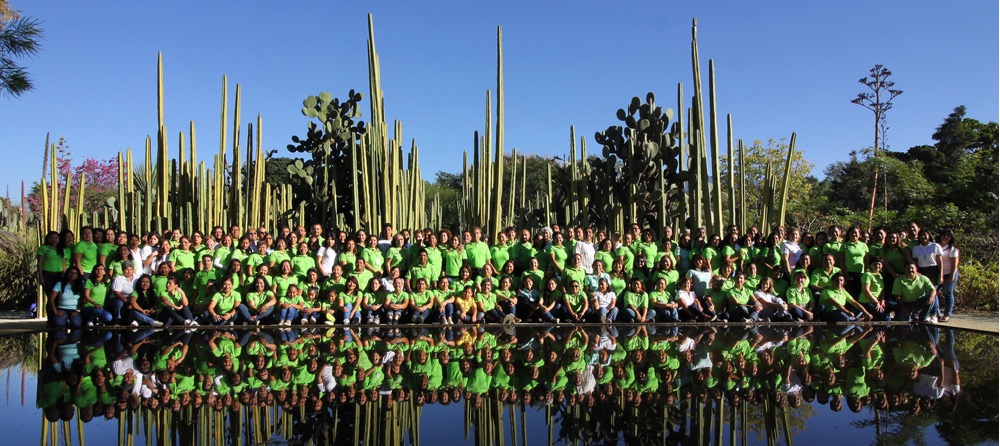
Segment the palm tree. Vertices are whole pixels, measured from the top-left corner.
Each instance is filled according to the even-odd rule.
[[[16,63],[14,59],[34,56],[40,47],[39,42],[42,36],[43,30],[39,27],[40,22],[31,18],[21,17],[19,13],[10,6],[7,0],[0,0],[0,95],[7,95],[13,97],[17,97],[24,93],[33,89],[33,84],[26,69]]]

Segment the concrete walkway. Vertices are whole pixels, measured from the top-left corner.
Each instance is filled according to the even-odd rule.
[[[935,325],[942,327],[957,328],[977,331],[994,334],[1000,334],[1000,319],[997,314],[980,313],[974,314],[954,314],[951,318],[949,322],[945,323],[940,322]]]

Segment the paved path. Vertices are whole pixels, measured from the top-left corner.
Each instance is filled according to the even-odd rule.
[[[938,323],[937,326],[973,330],[993,334],[1000,334],[1000,318],[998,314],[979,313],[975,314],[954,314],[948,323]],[[29,312],[0,312],[0,336],[28,332],[40,331],[45,329],[45,321],[32,318]]]

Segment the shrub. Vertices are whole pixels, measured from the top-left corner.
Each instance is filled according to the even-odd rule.
[[[994,263],[985,265],[974,259],[963,259],[960,268],[960,274],[956,291],[956,305],[961,309],[967,311],[998,311],[998,295],[1000,295],[1000,278],[998,272],[998,265]]]
[[[36,245],[33,237],[8,231],[0,231],[0,285],[0,308],[5,309],[24,308],[37,295],[37,262],[35,252]]]

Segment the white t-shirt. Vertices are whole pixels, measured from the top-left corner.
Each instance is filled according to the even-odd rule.
[[[948,247],[941,247],[942,251],[942,270],[944,274],[952,274],[955,270],[955,262],[959,255],[959,249],[951,245],[946,246]]]
[[[922,268],[935,266],[938,264],[933,256],[941,256],[943,253],[939,244],[931,242],[926,245],[920,244],[915,245],[912,249],[912,256],[917,262],[917,266]]]
[[[134,287],[140,276],[138,274],[134,274],[132,279],[127,278],[123,275],[117,276],[112,283],[112,290],[120,293],[127,298],[134,290]]]
[[[607,293],[602,293],[599,291],[595,291],[593,294],[594,299],[597,301],[599,308],[608,308],[611,304],[616,298],[616,293],[612,290],[609,289]]]
[[[317,257],[321,258],[319,265],[321,271],[324,276],[328,276],[332,274],[332,267],[336,264],[337,254],[333,247],[320,247],[317,252]]]
[[[147,267],[144,262],[152,256],[156,256],[158,252],[158,248],[148,245],[146,245],[140,249],[140,255],[142,263],[136,266],[136,270],[138,271],[141,265],[141,270],[143,274],[152,274],[153,268],[152,263]]]
[[[789,255],[789,262],[791,267],[794,268],[802,254],[802,250],[798,243],[786,240],[781,247],[781,251],[782,255]]]
[[[578,241],[575,246],[575,254],[581,254],[581,268],[588,274],[593,274],[593,265],[595,253],[595,249],[592,243],[583,241]]]
[[[692,291],[682,290],[678,290],[676,297],[677,301],[681,303],[684,308],[688,307],[694,304],[696,298],[696,294]]]

